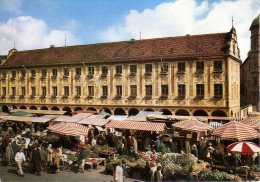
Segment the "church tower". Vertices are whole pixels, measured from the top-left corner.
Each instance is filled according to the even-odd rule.
[[[260,28],[259,30],[260,22],[260,13],[253,21],[250,27],[251,35],[251,40],[250,59],[250,64],[249,66],[252,80],[253,92],[253,101],[254,103],[251,103],[256,106],[256,110],[259,111],[260,111]]]

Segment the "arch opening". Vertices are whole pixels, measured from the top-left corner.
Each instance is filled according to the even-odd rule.
[[[29,109],[34,110],[38,110],[36,106],[30,106]]]
[[[116,108],[114,111],[114,115],[126,115],[126,113],[124,109],[120,108]]]
[[[100,113],[103,111],[111,115],[112,115],[112,111],[108,108],[102,108],[101,110],[100,108]]]
[[[55,106],[51,108],[51,110],[55,111],[59,111],[61,110],[57,107]]]
[[[217,110],[213,111],[211,115],[213,116],[222,117],[227,117],[227,116],[226,112],[225,112],[221,110]]]
[[[186,116],[190,116],[190,114],[187,110],[181,109],[182,110],[178,110],[175,114],[175,115]]]
[[[8,106],[4,105],[2,107],[2,112],[9,113],[9,109]]]
[[[83,108],[81,107],[77,107],[73,110],[76,111],[83,110]]]
[[[72,111],[70,107],[65,107],[61,110],[66,111],[65,115],[71,115],[72,113]]]
[[[47,108],[49,107],[43,106],[39,109],[42,110],[50,110]]]
[[[139,112],[139,110],[135,108],[130,108],[128,111],[128,115],[131,116],[136,116]]]
[[[93,107],[89,107],[88,109],[87,107],[87,110],[92,111],[97,111],[97,109]]]
[[[193,116],[208,116],[208,113],[206,111],[202,110],[197,110],[193,112]]]
[[[161,115],[172,115],[172,112],[168,109],[162,109],[159,111],[164,113]]]
[[[27,109],[27,107],[25,106],[20,106],[20,109]]]
[[[154,112],[154,110],[150,108],[147,108],[142,111],[149,111]]]

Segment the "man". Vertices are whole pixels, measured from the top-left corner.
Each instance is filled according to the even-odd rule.
[[[15,156],[15,160],[17,164],[18,170],[18,174],[22,176],[24,176],[23,170],[22,167],[22,163],[26,161],[25,156],[23,152],[23,150],[21,147],[18,152],[17,152]]]
[[[32,170],[34,174],[38,175],[42,175],[40,174],[41,172],[41,157],[40,152],[37,146],[35,146],[33,147],[32,156],[32,164],[33,170]]]
[[[15,156],[17,152],[19,147],[16,143],[16,141],[13,141],[11,145],[13,153],[14,157]]]
[[[6,152],[6,156],[8,163],[8,165],[11,165],[13,160],[13,153],[11,145],[11,143],[8,143],[7,148],[6,146],[6,150],[5,154]]]
[[[115,169],[115,181],[119,182],[123,182],[123,170],[121,161],[119,161],[118,164]]]
[[[87,156],[86,153],[85,149],[82,147],[80,148],[79,159],[78,157],[79,161],[79,165],[80,163],[79,167],[79,171],[83,173],[84,173],[85,160]]]
[[[191,152],[194,156],[198,158],[199,157],[198,150],[196,144],[193,144],[192,147],[192,152]]]

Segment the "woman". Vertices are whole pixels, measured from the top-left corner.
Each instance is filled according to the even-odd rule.
[[[52,146],[53,145],[49,144],[47,150],[47,161],[49,165],[50,163],[50,166],[53,162],[53,151]]]
[[[61,158],[62,156],[61,152],[59,148],[57,148],[54,153],[54,165],[56,165],[57,169],[56,173],[57,172],[61,171],[59,170]]]

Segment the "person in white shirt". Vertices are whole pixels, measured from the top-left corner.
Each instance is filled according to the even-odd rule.
[[[23,176],[24,175],[22,167],[22,163],[26,161],[25,156],[23,152],[23,150],[21,147],[18,152],[17,152],[15,156],[15,160],[17,164],[18,170],[18,174]]]
[[[123,182],[123,170],[121,161],[119,161],[117,167],[116,165],[115,174],[115,181],[119,182]]]

